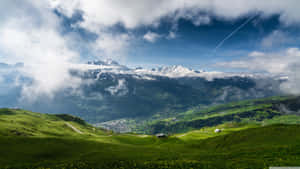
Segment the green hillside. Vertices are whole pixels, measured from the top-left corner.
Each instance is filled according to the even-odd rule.
[[[189,131],[206,127],[216,126],[222,124],[230,122],[239,123],[246,125],[253,125],[257,124],[262,125],[282,123],[285,124],[300,124],[300,117],[298,112],[300,109],[300,97],[271,97],[271,98],[251,100],[236,102],[220,105],[210,107],[206,109],[192,109],[188,111],[181,113],[176,116],[170,118],[158,120],[151,120],[147,123],[139,128],[138,126],[136,131],[145,131],[149,133],[157,133],[161,132],[170,133],[181,133]]]
[[[43,114],[39,113],[35,113],[28,111],[17,109],[0,109],[0,136],[25,136],[48,137],[54,137],[58,136],[60,137],[75,136],[79,136],[100,135],[105,135],[107,131],[101,130],[103,129],[96,128],[88,124],[80,118],[74,116],[62,114],[58,115]]]
[[[215,126],[202,128],[202,129],[174,135],[160,139],[150,135],[124,134],[115,134],[105,130],[97,129],[76,117],[65,115],[52,115],[35,113],[22,110],[4,109],[0,109],[0,168],[9,168],[13,169],[22,168],[66,168],[75,168],[79,169],[94,168],[105,168],[109,169],[118,168],[150,168],[154,169],[161,168],[252,168],[267,168],[270,166],[300,166],[300,134],[300,125],[270,125],[262,127],[261,125],[242,125],[239,123],[226,123]],[[223,131],[219,133],[214,132],[214,128],[222,128]],[[277,119],[271,123],[281,120]]]

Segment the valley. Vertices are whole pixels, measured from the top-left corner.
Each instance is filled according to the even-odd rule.
[[[92,126],[79,118],[71,115],[59,114],[43,114],[17,109],[0,109],[0,147],[1,151],[0,158],[0,168],[54,168],[79,168],[175,168],[221,168],[225,166],[229,168],[266,168],[270,166],[287,166],[300,165],[299,137],[296,133],[300,132],[300,117],[297,112],[299,97],[273,97],[271,98],[245,101],[216,106],[200,111],[196,110],[184,112],[175,117],[178,121],[167,120],[153,121],[148,126],[150,133],[146,135],[131,133],[122,134]],[[158,138],[150,132],[154,133],[163,132],[167,134],[167,138]],[[233,119],[226,117],[232,114],[238,116]],[[275,106],[285,106],[285,112]],[[255,115],[243,114],[250,111]],[[217,128],[221,132],[214,132]],[[162,130],[157,130],[159,125]]]

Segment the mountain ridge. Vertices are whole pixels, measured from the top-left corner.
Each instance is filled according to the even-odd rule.
[[[154,68],[150,69],[146,69],[142,67],[130,68],[124,65],[122,65],[117,62],[113,60],[107,60],[103,61],[99,60],[94,60],[96,61],[90,61],[85,64],[86,65],[85,70],[101,70],[102,72],[120,74],[132,74],[148,76],[162,76],[171,78],[192,77],[200,77],[205,78],[208,80],[212,80],[215,78],[228,78],[238,76],[236,77],[240,77],[263,78],[270,77],[274,78],[273,75],[268,74],[256,73],[248,73],[230,72],[226,73],[226,72],[215,71],[195,70],[179,65],[161,66]],[[287,77],[283,75],[281,76],[275,78],[283,78]],[[89,67],[88,65],[94,65]]]

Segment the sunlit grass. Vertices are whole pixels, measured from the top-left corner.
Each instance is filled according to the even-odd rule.
[[[270,166],[294,166],[300,165],[300,135],[298,135],[300,129],[300,125],[281,125],[263,126],[259,124],[235,123],[226,123],[212,127],[206,127],[199,130],[194,130],[160,139],[152,135],[124,134],[118,134],[96,128],[87,124],[83,124],[73,121],[66,121],[53,115],[34,113],[22,110],[10,110],[0,109],[0,168],[9,168],[13,169],[20,168],[46,168],[57,169],[64,168],[68,169],[75,168],[79,169],[94,168],[108,169],[119,168],[126,168],[130,169],[135,168],[150,168],[154,169],[161,168],[202,168],[206,169],[219,168],[267,168]],[[290,116],[275,120],[264,123],[269,124],[282,120],[289,121],[295,116]],[[80,134],[73,130],[65,124],[67,122],[82,132],[84,134]],[[217,128],[223,131],[219,133],[213,132]]]

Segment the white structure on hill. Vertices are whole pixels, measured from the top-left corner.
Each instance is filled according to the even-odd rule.
[[[220,133],[221,131],[221,129],[215,129],[214,132],[216,133]]]

